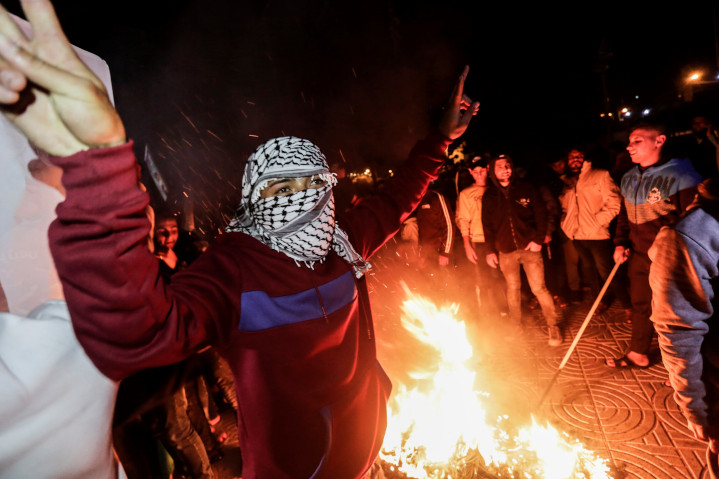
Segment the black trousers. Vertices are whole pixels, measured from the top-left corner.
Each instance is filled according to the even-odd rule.
[[[614,246],[610,238],[605,240],[572,240],[583,263],[588,266],[592,273],[589,279],[591,290],[594,297],[598,295],[600,290],[614,266],[613,254]],[[615,276],[610,287],[611,294],[606,294],[602,302],[608,306],[611,304],[612,300],[616,299],[624,309],[631,308],[631,302],[630,297],[627,291],[626,282],[623,276],[618,272]]]

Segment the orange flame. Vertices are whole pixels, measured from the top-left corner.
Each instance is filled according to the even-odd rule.
[[[435,478],[477,477],[472,470],[502,477],[545,478],[610,478],[609,468],[606,460],[585,449],[582,444],[550,426],[540,426],[534,420],[530,427],[521,429],[511,435],[507,415],[495,418],[494,425],[489,424],[483,403],[490,395],[474,390],[476,373],[465,365],[473,357],[464,322],[456,318],[458,305],[439,307],[418,295],[413,294],[403,285],[409,297],[402,305],[402,326],[419,340],[437,351],[439,358],[432,371],[418,371],[411,374],[412,378],[419,380],[419,386],[412,389],[403,384],[398,384],[389,406],[388,426],[380,458],[407,477],[418,479]]]

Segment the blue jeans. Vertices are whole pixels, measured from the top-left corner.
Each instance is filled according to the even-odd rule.
[[[521,287],[520,264],[524,271],[533,294],[537,297],[547,324],[554,327],[557,323],[557,316],[553,300],[546,286],[544,278],[544,267],[541,252],[533,252],[525,250],[516,250],[511,253],[499,253],[499,266],[505,278],[507,285],[507,299],[510,319],[516,323],[521,322]]]

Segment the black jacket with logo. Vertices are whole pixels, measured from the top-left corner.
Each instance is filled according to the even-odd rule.
[[[545,204],[537,190],[529,183],[513,180],[508,187],[496,186],[487,190],[483,196],[482,215],[482,220],[486,244],[491,252],[498,252],[507,253],[517,250],[524,250],[531,240],[538,244],[542,244],[547,232],[547,212]]]

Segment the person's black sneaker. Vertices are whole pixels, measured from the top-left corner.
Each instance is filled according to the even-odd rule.
[[[578,290],[572,290],[570,293],[569,299],[572,304],[578,304],[582,302],[582,292]]]
[[[536,310],[539,305],[538,299],[536,297],[532,297],[528,303],[528,308],[531,310]]]
[[[555,303],[555,306],[561,308],[565,308],[568,306],[568,302],[566,299],[559,295],[555,295],[553,298]]]
[[[218,447],[211,450],[208,450],[207,453],[211,463],[215,463],[220,461],[224,458],[224,454],[221,448],[219,447]]]

